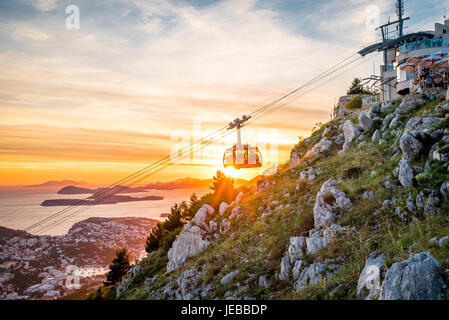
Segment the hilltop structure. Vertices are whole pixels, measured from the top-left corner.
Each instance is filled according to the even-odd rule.
[[[385,24],[378,27],[382,34],[382,42],[371,45],[359,51],[360,55],[365,56],[376,51],[383,52],[383,65],[380,66],[380,88],[381,92],[380,97],[381,101],[388,101],[394,99],[411,92],[413,87],[413,82],[417,76],[416,73],[401,69],[401,65],[405,64],[408,58],[421,53],[425,53],[432,54],[444,50],[449,50],[449,20],[445,20],[443,24],[436,22],[434,31],[420,31],[403,35],[403,27],[404,21],[408,20],[408,17],[404,18],[404,6],[402,0],[397,0],[396,7],[397,20]],[[393,38],[389,37],[392,32],[388,30],[395,25],[397,32],[397,36]]]

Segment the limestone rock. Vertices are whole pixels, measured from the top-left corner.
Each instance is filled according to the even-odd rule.
[[[443,236],[445,237],[440,238],[438,244],[439,242],[439,246],[441,247],[445,246],[448,242],[449,238],[448,236]]]
[[[415,138],[420,139],[424,139],[432,132],[432,128],[440,122],[443,118],[435,117],[414,117],[410,118],[406,125],[404,130],[404,134],[409,133]]]
[[[268,288],[270,285],[270,283],[266,277],[262,275],[262,276],[259,277],[258,283],[259,287],[264,288]]]
[[[369,110],[367,115],[370,119],[374,119],[379,112],[380,114],[380,108],[378,104],[376,103],[372,105]]]
[[[406,206],[409,212],[412,213],[414,210],[414,204],[415,200],[413,198],[411,194],[410,193],[406,201]]]
[[[363,270],[360,275],[357,287],[357,295],[359,299],[366,299],[368,300],[375,296],[379,295],[380,291],[380,284],[384,276],[386,268],[385,263],[385,255],[374,252],[369,255],[367,259]]]
[[[380,133],[379,129],[376,129],[372,136],[372,142],[374,142],[380,139]]]
[[[313,236],[311,237],[307,237],[306,239],[307,249],[307,253],[310,254],[314,254],[319,251],[323,249],[325,246],[323,242],[323,238],[321,237]]]
[[[288,254],[290,259],[290,263],[294,263],[297,259],[301,258],[302,256],[306,254],[306,250],[307,246],[305,237],[291,237],[290,239],[290,243],[288,249]]]
[[[393,264],[391,268],[387,271],[386,275],[381,287],[380,300],[436,300],[444,293],[445,283],[443,271],[439,263],[430,254],[423,252],[401,262]]]
[[[219,207],[219,213],[221,216],[225,214],[226,211],[229,206],[230,205],[225,202],[222,202]]]
[[[238,272],[234,271],[232,272],[231,272],[223,277],[220,282],[223,285],[227,285],[231,283],[233,279],[237,274],[237,273]]]
[[[427,198],[427,200],[424,206],[424,213],[427,217],[428,216],[436,212],[437,208],[439,207],[440,201],[438,193],[438,191],[434,190],[432,190]]]
[[[345,194],[336,188],[336,182],[331,180],[327,180],[322,186],[316,197],[316,200],[314,208],[314,223],[315,227],[327,226],[334,222],[336,215],[336,210],[349,210],[352,208],[352,204],[349,198],[347,198]]]
[[[359,118],[359,126],[365,131],[369,131],[373,125],[374,123],[374,121],[367,116],[364,112],[361,112]]]
[[[422,149],[423,145],[422,143],[409,134],[405,133],[400,139],[400,148],[403,154],[404,159],[406,159],[411,160],[413,156],[419,152]]]
[[[346,120],[345,124],[344,122],[343,130],[345,138],[345,142],[348,144],[350,144],[354,139],[358,137],[360,133],[357,127],[353,124],[351,120]]]
[[[279,278],[282,282],[283,281],[287,280],[289,278],[291,266],[290,265],[290,260],[289,256],[284,256],[281,261],[281,268],[279,276]]]
[[[242,200],[244,196],[244,193],[243,192],[239,192],[237,196],[236,195],[235,203],[240,203]]]
[[[173,271],[184,264],[186,260],[189,256],[195,255],[203,251],[210,243],[209,241],[203,239],[204,231],[197,226],[193,226],[190,222],[184,228],[177,238],[174,242],[171,249],[168,252],[168,257],[167,272]]]
[[[225,219],[223,219],[220,224],[219,230],[220,234],[223,234],[228,232],[230,228],[230,224],[229,220]]]
[[[213,214],[215,210],[210,205],[206,204],[204,204],[197,212],[192,220],[193,223],[198,226],[205,228],[207,227],[207,223],[206,222],[209,217]]]
[[[243,212],[243,210],[240,206],[236,206],[231,210],[231,214],[229,215],[229,219],[231,220],[233,219],[238,220],[241,216]]]
[[[398,179],[402,186],[404,187],[408,187],[412,185],[414,177],[414,172],[409,160],[403,159],[402,159],[399,164],[399,168]]]
[[[296,280],[298,279],[301,273],[301,269],[304,264],[304,261],[302,260],[297,260],[294,265],[292,272],[293,276],[293,279]]]
[[[306,158],[325,152],[329,150],[332,146],[332,142],[331,140],[327,138],[323,138],[308,151],[306,152],[305,156]]]
[[[380,112],[383,113],[384,113],[393,109],[394,109],[394,106],[392,102],[387,102],[383,103],[380,109]]]
[[[295,289],[298,290],[303,289],[311,285],[315,284],[323,278],[323,274],[325,273],[326,269],[326,264],[322,262],[320,262],[312,264],[304,269],[301,273],[296,283],[295,284]]]

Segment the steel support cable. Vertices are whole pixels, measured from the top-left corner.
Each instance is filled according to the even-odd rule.
[[[166,156],[155,163],[148,166],[124,178],[84,199],[42,220],[25,229],[27,231],[35,228],[67,212],[76,207],[85,203],[90,197],[95,199],[101,195],[107,193],[119,185],[127,182],[135,177],[138,177],[170,160],[170,156]],[[275,110],[286,104],[290,101],[296,98],[295,93],[299,93],[300,90],[309,86],[315,82],[319,81],[329,75],[334,73],[357,60],[357,59],[349,62],[339,67],[343,63],[358,53],[355,53],[332,67],[328,70],[338,67],[336,70],[321,73],[305,84],[292,91],[278,99],[258,109],[250,114],[256,117],[267,109],[287,98],[293,96],[290,100],[277,107],[274,107]],[[198,143],[202,143],[207,138],[226,130],[227,126],[218,130],[214,133],[202,139],[179,151],[180,152],[184,153],[185,149],[189,148]],[[156,173],[173,164],[170,164],[161,169],[157,169],[155,173]],[[128,186],[120,186],[121,190]],[[130,185],[137,183],[138,182],[134,182]],[[115,193],[110,193],[109,196],[113,194]],[[150,175],[146,175],[145,178],[149,176]],[[144,180],[142,178],[138,181]],[[220,134],[219,138],[221,138]]]
[[[72,217],[77,215],[89,209],[93,205],[97,204],[101,201],[106,199],[111,195],[107,195],[101,199],[95,199],[94,203],[90,204],[84,208],[82,208],[79,210],[71,213],[60,220],[54,223],[44,227],[40,229],[37,233],[42,233],[68,220]],[[173,163],[167,162],[164,167],[161,167],[151,172],[135,181],[132,182],[131,185],[139,182],[167,168],[177,163]],[[208,145],[209,145],[225,136],[230,134],[233,131],[228,131],[223,134],[212,139],[210,139],[202,145],[198,146],[199,150],[201,150]],[[186,156],[179,158],[182,159],[188,157]],[[190,151],[198,151],[193,149]]]
[[[164,157],[156,162],[143,168],[132,174],[126,177],[121,179],[113,184],[96,192],[93,194],[85,198],[80,200],[74,204],[63,209],[45,218],[26,228],[25,231],[28,231],[34,229],[44,223],[48,222],[48,221],[77,207],[77,206],[85,204],[91,198],[96,198],[104,194],[110,193],[113,189],[117,187],[121,184],[125,183],[134,178],[138,177],[168,161],[170,161],[171,157],[170,155]],[[221,137],[221,132],[226,132],[227,127],[224,127],[211,134],[195,142],[184,148],[178,151],[183,153],[189,150],[193,146],[204,143],[208,139],[214,138],[214,136],[220,135]],[[121,187],[120,191],[124,189],[124,187]]]

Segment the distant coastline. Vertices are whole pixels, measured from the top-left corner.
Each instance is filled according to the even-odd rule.
[[[41,206],[61,206],[84,205],[94,205],[115,204],[124,202],[143,201],[152,201],[163,200],[165,197],[158,196],[136,197],[124,196],[114,195],[110,195],[103,198],[99,197],[100,198],[84,199],[54,199],[46,200],[41,203]]]

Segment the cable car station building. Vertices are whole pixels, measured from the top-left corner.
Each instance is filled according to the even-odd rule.
[[[398,0],[396,4],[396,13],[398,17],[398,21],[389,22],[377,28],[376,30],[381,30],[382,36],[382,42],[371,45],[359,51],[359,54],[363,56],[376,51],[383,51],[383,56],[384,64],[380,66],[380,101],[386,101],[391,100],[407,94],[416,89],[423,83],[417,81],[418,71],[410,68],[401,68],[407,63],[409,59],[420,55],[431,56],[437,53],[444,53],[449,50],[449,19],[445,20],[443,24],[439,23],[435,23],[435,30],[412,33],[403,35],[403,23],[410,18],[403,18],[404,9],[402,0]],[[393,39],[389,38],[391,31],[387,30],[392,26],[396,26],[398,37]],[[447,86],[447,73],[448,67],[446,71],[442,70],[442,79],[446,81],[444,85]],[[440,58],[444,58],[444,55]]]

